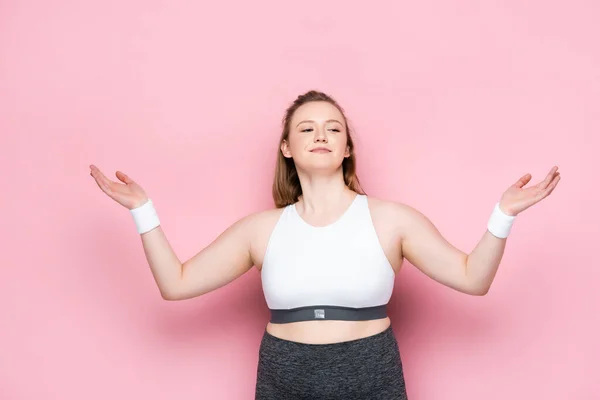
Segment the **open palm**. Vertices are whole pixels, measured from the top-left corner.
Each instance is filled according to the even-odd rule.
[[[514,216],[542,200],[551,194],[560,180],[560,174],[556,165],[550,171],[544,180],[533,186],[526,188],[523,187],[531,180],[531,174],[527,174],[522,177],[514,184],[509,187],[503,194],[499,205],[501,210],[508,215]]]
[[[144,190],[134,181],[121,171],[116,171],[116,176],[122,183],[110,180],[94,165],[90,165],[90,174],[95,180],[97,184],[103,192],[115,201],[128,209],[134,209],[144,204],[148,199],[148,198]]]

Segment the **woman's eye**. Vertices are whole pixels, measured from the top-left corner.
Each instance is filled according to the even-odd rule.
[[[304,128],[306,129],[302,129],[301,132],[312,132],[313,130],[313,128]],[[330,131],[337,132],[339,133],[340,131],[339,129],[335,128],[331,128]]]

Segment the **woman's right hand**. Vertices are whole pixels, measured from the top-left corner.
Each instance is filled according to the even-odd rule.
[[[142,188],[134,181],[121,171],[116,171],[116,176],[122,183],[109,180],[93,163],[90,167],[90,174],[95,180],[97,184],[103,192],[115,201],[130,210],[139,207],[148,201],[148,197]]]

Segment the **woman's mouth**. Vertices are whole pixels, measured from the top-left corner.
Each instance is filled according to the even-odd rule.
[[[332,152],[329,149],[320,147],[321,148],[317,148],[310,150],[310,152],[317,153],[327,153]]]

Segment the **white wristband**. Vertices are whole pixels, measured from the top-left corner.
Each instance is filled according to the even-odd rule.
[[[511,216],[504,213],[500,208],[497,202],[488,222],[488,231],[493,235],[499,238],[507,238],[509,234],[514,221],[517,216]]]
[[[148,199],[148,201],[142,205],[136,208],[130,210],[136,225],[137,230],[139,234],[145,233],[155,228],[160,225],[160,222],[158,216],[151,199]]]

